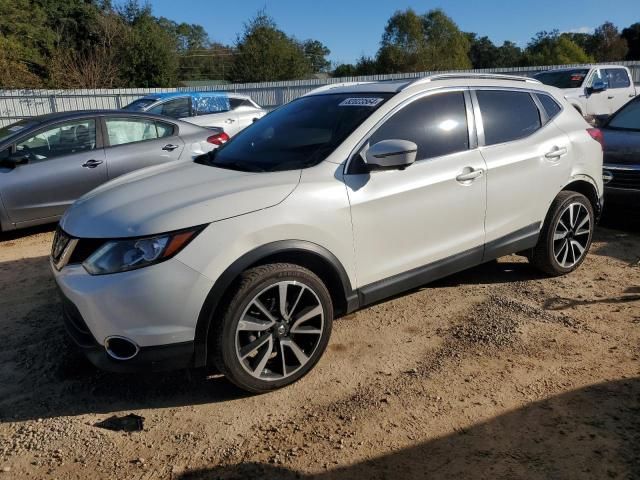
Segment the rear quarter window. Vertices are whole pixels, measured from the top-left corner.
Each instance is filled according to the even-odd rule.
[[[524,138],[536,132],[542,125],[539,111],[531,95],[527,92],[492,90],[478,90],[476,93],[482,117],[486,146],[509,142]]]
[[[549,120],[555,117],[562,109],[562,108],[557,101],[553,99],[550,95],[542,94],[537,94],[537,97],[544,109]]]

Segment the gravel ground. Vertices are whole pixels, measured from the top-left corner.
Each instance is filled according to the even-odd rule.
[[[260,396],[247,396],[221,378],[197,372],[128,376],[98,372],[73,350],[64,336],[54,284],[48,269],[47,253],[52,236],[51,227],[3,236],[0,241],[0,328],[5,334],[0,356],[0,478],[115,479],[238,479],[257,478],[386,479],[407,478],[640,479],[640,223],[633,224],[626,215],[607,219],[597,232],[590,256],[576,273],[555,280],[538,275],[521,257],[509,256],[337,320],[326,356],[305,379],[286,389]],[[95,425],[111,416],[133,413],[145,417],[143,432],[114,432]]]

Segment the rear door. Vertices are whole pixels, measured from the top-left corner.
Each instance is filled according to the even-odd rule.
[[[55,219],[64,213],[65,209],[79,197],[103,183],[107,180],[105,156],[95,118],[85,118],[77,120],[64,122],[42,128],[37,132],[16,141],[15,148],[17,152],[25,152],[30,156],[27,164],[20,165],[13,169],[0,168],[0,186],[4,205],[12,222],[18,223],[47,218]]]
[[[107,117],[102,117],[107,165],[108,178],[112,179],[129,172],[142,168],[179,159],[184,147],[184,142],[179,136],[178,126],[168,121],[161,121],[150,118],[121,116]]]
[[[626,69],[622,68],[608,68],[604,70],[606,80],[608,84],[608,88],[606,92],[609,103],[609,114],[614,113],[623,106],[635,96],[635,89]]]
[[[487,163],[487,178],[486,251],[489,256],[500,256],[499,249],[521,239],[535,239],[551,203],[570,175],[572,152],[568,136],[555,125],[551,117],[558,115],[562,108],[549,96],[544,93],[543,101],[555,103],[555,111],[551,107],[548,115],[538,98],[526,90],[478,89],[473,92],[481,153]]]

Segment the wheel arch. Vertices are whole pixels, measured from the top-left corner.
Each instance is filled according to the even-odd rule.
[[[245,254],[229,266],[216,281],[207,296],[198,318],[195,331],[194,366],[198,367],[207,365],[209,339],[212,321],[219,316],[222,309],[226,303],[227,298],[232,292],[241,273],[249,268],[270,263],[293,263],[309,269],[319,277],[325,284],[330,292],[336,316],[343,315],[358,308],[358,297],[341,262],[327,249],[315,243],[301,240],[286,240],[273,242],[259,247]]]
[[[596,185],[595,184],[590,177],[584,176],[576,177],[569,183],[563,187],[562,191],[572,191],[583,194],[588,199],[592,206],[596,217],[596,221],[599,219],[602,212],[602,206]]]

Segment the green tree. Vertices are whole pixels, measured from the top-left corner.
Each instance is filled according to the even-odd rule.
[[[473,68],[494,68],[498,66],[500,52],[498,47],[486,36],[478,38],[476,33],[467,33],[467,38],[470,44],[469,57],[472,64]]]
[[[307,39],[309,40],[304,41],[302,45],[304,53],[311,65],[312,72],[316,73],[329,72],[332,63],[326,58],[330,53],[330,49],[317,40]]]
[[[628,52],[627,40],[621,37],[617,28],[612,22],[605,22],[594,31],[592,42],[592,49],[590,53],[596,61],[600,62],[624,60]]]
[[[126,4],[126,8],[119,11],[122,18],[129,27],[121,45],[119,54],[120,62],[120,75],[124,85],[134,87],[167,87],[176,85],[178,64],[176,38],[171,33],[164,29],[157,19],[151,15],[150,10],[144,6],[136,8],[137,2],[131,1]]]
[[[358,75],[356,66],[352,64],[340,64],[333,70],[332,75],[334,77],[352,77]]]
[[[460,31],[456,24],[440,9],[432,10],[423,15],[418,15],[412,8],[404,11],[397,11],[389,20],[385,28],[377,58],[380,71],[387,73],[395,73],[430,70],[464,69],[472,67],[469,57],[470,45],[466,35]]]
[[[521,48],[517,46],[514,42],[509,41],[505,41],[502,46],[498,47],[498,59],[496,67],[514,67],[522,65],[523,59],[523,52]]]
[[[640,22],[636,22],[623,30],[621,36],[626,40],[628,47],[627,60],[640,60]]]
[[[579,63],[588,63],[594,61],[589,55],[567,35],[562,35],[556,30],[549,32],[543,31],[536,34],[528,44],[525,54],[525,60],[528,65],[555,65]]]
[[[305,56],[304,50],[301,44],[278,29],[273,20],[262,11],[245,26],[244,32],[237,42],[235,56],[230,75],[231,80],[237,82],[256,82],[284,80],[302,78],[308,75],[312,69],[311,64]]]

